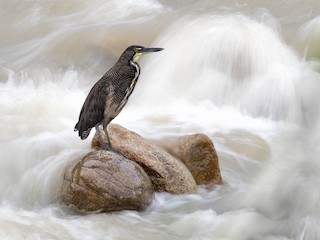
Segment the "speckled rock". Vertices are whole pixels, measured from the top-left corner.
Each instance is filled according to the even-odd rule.
[[[137,134],[117,124],[109,124],[108,130],[112,145],[114,149],[122,154],[127,158],[136,162],[141,166],[150,178],[154,187],[155,191],[165,191],[170,193],[179,194],[194,193],[196,190],[196,183],[191,173],[183,163],[165,151],[160,147],[149,141]],[[92,141],[92,148],[99,148],[100,144],[96,133]],[[105,137],[102,130],[101,132],[105,140]]]
[[[215,150],[215,148],[212,142],[208,136],[204,134],[194,134],[180,137],[174,137],[163,139],[162,141],[158,142],[171,154],[182,161],[187,167],[189,169],[198,185],[222,184],[222,179],[220,171],[218,156]]]
[[[153,199],[153,187],[149,178],[142,168],[137,164],[127,159],[120,154],[110,151],[101,151],[97,150],[89,153],[84,156],[73,166],[69,167],[65,174],[62,190],[62,201],[67,205],[76,211],[85,212],[97,211],[102,212],[108,212],[126,210],[142,210],[146,208]]]

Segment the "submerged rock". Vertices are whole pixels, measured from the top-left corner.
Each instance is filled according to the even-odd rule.
[[[194,135],[181,136],[183,137],[167,138],[162,140],[160,144],[171,154],[182,161],[185,164],[192,174],[197,184],[201,185],[222,184],[222,179],[220,171],[218,156],[215,150],[215,148],[212,142],[208,136],[203,134],[192,134]]]
[[[194,193],[196,190],[196,183],[191,173],[183,163],[153,143],[145,139],[139,135],[117,124],[109,124],[108,128],[108,132],[111,140],[112,146],[114,149],[122,154],[127,158],[136,162],[141,166],[150,178],[156,191],[165,191],[171,193],[177,194]],[[100,143],[96,132],[92,142],[92,148],[100,148]],[[103,130],[101,130],[103,139],[106,140]]]
[[[100,150],[91,152],[82,157],[80,161],[74,166],[69,168],[66,172],[63,183],[62,192],[62,200],[65,204],[78,211],[86,212],[95,211],[108,212],[126,210],[142,210],[146,208],[152,200],[154,191],[150,179],[141,167],[137,164],[127,159],[120,154],[110,151]]]

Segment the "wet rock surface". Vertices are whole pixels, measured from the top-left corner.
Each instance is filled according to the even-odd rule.
[[[166,150],[171,154],[182,161],[185,164],[192,174],[195,180],[198,185],[222,184],[222,179],[220,171],[218,156],[215,150],[215,148],[212,142],[208,136],[204,134],[195,134],[178,137],[174,137],[166,138],[159,142],[164,148]]]
[[[153,187],[149,178],[142,168],[137,164],[127,159],[120,154],[111,151],[100,150],[89,153],[82,157],[80,161],[66,171],[63,183],[62,192],[62,201],[67,205],[76,211],[85,212],[97,211],[108,212],[126,210],[144,210],[153,199]]]
[[[142,167],[149,177],[154,187],[155,191],[165,191],[170,193],[179,194],[194,193],[196,190],[196,183],[192,175],[185,165],[179,160],[174,157],[155,144],[145,139],[139,135],[117,124],[110,124],[108,127],[108,132],[111,140],[112,146],[116,151],[118,151],[127,158],[137,163]],[[100,148],[100,143],[96,132],[92,142],[92,148]],[[106,140],[103,130],[101,132],[105,142]]]

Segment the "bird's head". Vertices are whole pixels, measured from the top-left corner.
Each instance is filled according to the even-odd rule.
[[[157,52],[163,50],[163,48],[146,48],[142,46],[134,45],[133,46],[129,46],[124,52],[122,55],[126,60],[128,60],[136,62],[139,58],[139,57],[148,53]]]

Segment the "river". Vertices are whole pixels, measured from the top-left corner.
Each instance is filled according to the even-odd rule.
[[[0,0],[0,113],[0,240],[74,239],[85,240],[133,239],[252,240],[320,240],[320,111],[320,2],[316,0],[243,1],[177,0],[110,0],[106,1],[60,0],[7,1]],[[178,196],[165,193],[157,193],[151,206],[144,212],[127,211],[110,214],[77,215],[69,211],[60,201],[60,192],[64,172],[68,164],[89,151],[92,134],[82,142],[73,129],[83,102],[91,87],[115,62],[126,47],[135,44],[151,47],[163,47],[164,51],[148,55],[139,60],[142,71],[139,81],[126,107],[114,121],[150,139],[158,140],[166,136],[177,136],[199,132],[207,134],[212,139],[219,157],[224,184],[208,188],[199,187],[196,194]]]

